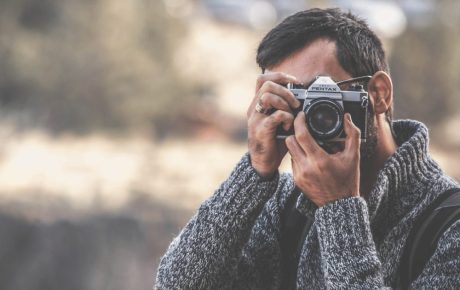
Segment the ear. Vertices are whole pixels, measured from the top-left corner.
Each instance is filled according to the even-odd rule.
[[[372,77],[368,84],[368,92],[371,99],[371,104],[373,104],[375,114],[382,114],[388,111],[393,101],[393,87],[392,82],[390,76],[386,72],[382,71],[377,71]]]

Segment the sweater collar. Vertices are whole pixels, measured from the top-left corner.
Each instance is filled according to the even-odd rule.
[[[368,204],[370,219],[373,219],[382,201],[389,199],[395,199],[402,200],[409,197],[412,193],[419,192],[418,189],[422,187],[428,186],[433,179],[442,174],[442,172],[438,165],[432,160],[428,153],[429,139],[428,129],[425,125],[419,122],[411,120],[399,120],[393,122],[393,127],[398,148],[393,155],[388,158],[383,167],[378,173],[377,180],[372,190],[366,200]]]
[[[427,126],[419,122],[411,120],[399,120],[393,122],[393,127],[395,134],[396,142],[398,147],[393,155],[388,158],[378,173],[376,183],[366,199],[368,206],[370,220],[372,220],[383,203],[387,204],[399,204],[400,202],[393,203],[387,201],[396,199],[400,201],[406,198],[411,198],[411,193],[420,192],[418,189],[429,185],[432,180],[443,174],[438,165],[432,160],[428,153],[429,137]],[[317,207],[302,194],[298,198],[296,206],[299,211],[307,215],[313,215]]]

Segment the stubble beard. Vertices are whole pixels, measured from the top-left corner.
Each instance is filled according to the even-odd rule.
[[[375,125],[374,116],[374,112],[373,114],[371,107],[367,113],[367,125],[366,142],[362,142],[360,148],[361,166],[366,166],[369,162],[375,155],[377,150],[378,138],[377,129]]]

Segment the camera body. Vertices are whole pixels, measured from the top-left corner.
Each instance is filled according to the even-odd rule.
[[[354,124],[361,130],[361,140],[365,142],[367,127],[368,93],[364,90],[362,85],[351,85],[349,90],[341,90],[338,84],[333,81],[329,76],[318,76],[314,82],[306,89],[292,84],[287,84],[287,87],[302,104],[294,113],[296,114],[301,111],[306,113],[306,124],[310,133],[320,145],[325,143],[343,141],[346,137],[343,127],[343,119],[345,113],[350,113]],[[278,138],[284,138],[295,133],[293,127],[287,132],[279,125],[276,133]]]

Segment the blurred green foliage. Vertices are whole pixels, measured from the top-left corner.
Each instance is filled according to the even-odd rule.
[[[199,97],[200,85],[182,79],[172,65],[176,45],[182,45],[181,39],[185,33],[184,24],[178,19],[172,18],[164,11],[163,2],[146,0],[130,1],[93,0],[89,1],[70,0],[66,1],[52,0],[1,0],[0,5],[0,113],[2,120],[11,122],[21,129],[41,127],[57,134],[64,132],[83,134],[95,131],[122,132],[139,129],[147,130],[155,135],[164,135],[174,126],[179,128],[185,124],[184,120],[176,116],[186,116]]]

